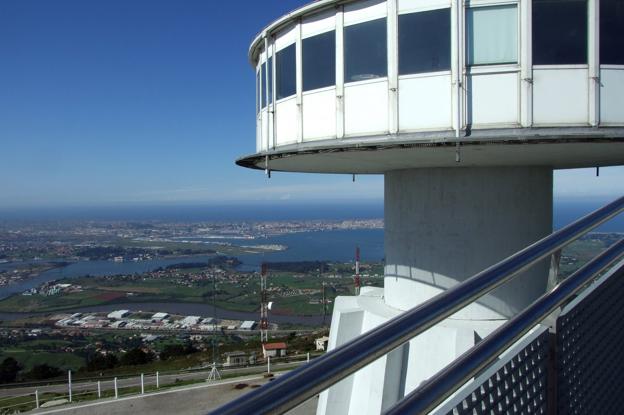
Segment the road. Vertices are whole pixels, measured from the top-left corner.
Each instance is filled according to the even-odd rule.
[[[59,384],[38,386],[29,386],[0,389],[0,399],[19,396],[34,394],[35,390],[39,391],[40,396],[44,393],[68,393],[68,383]],[[206,380],[211,370],[210,369],[198,371],[160,374],[159,379],[160,386],[164,386],[173,384],[177,381]],[[267,365],[253,366],[233,368],[225,368],[220,370],[221,376],[228,376],[229,377],[237,375],[262,373],[267,371]],[[74,396],[81,393],[97,391],[97,379],[86,381],[76,381],[72,383],[72,393]],[[140,387],[140,375],[131,377],[121,378],[117,380],[118,389],[132,387]],[[291,369],[300,365],[306,362],[306,360],[284,363],[271,363],[271,371],[277,371]],[[114,380],[107,378],[101,381],[101,392],[114,390]],[[145,387],[156,385],[156,378],[154,374],[145,375],[144,382]],[[0,400],[0,407],[2,407],[2,401]]]

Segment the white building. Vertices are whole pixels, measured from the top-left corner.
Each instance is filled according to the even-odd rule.
[[[263,354],[264,358],[271,357],[281,357],[286,356],[287,348],[286,343],[282,342],[278,342],[274,343],[262,343]]]
[[[127,317],[130,313],[130,311],[128,310],[117,310],[112,312],[107,315],[107,318],[112,319],[121,319]]]
[[[253,330],[256,324],[255,321],[243,321],[239,327],[240,330]]]
[[[153,314],[151,318],[152,321],[161,321],[169,317],[169,314],[164,312],[158,312],[154,314]]]
[[[315,339],[315,344],[317,352],[318,351],[323,351],[327,350],[328,343],[329,341],[329,337],[327,336],[322,336],[322,337]]]
[[[224,366],[240,366],[248,364],[248,358],[246,353],[241,351],[231,352],[225,353],[226,359]]]
[[[188,316],[184,318],[176,322],[183,327],[187,327],[199,324],[200,320],[201,322],[201,317],[197,316]]]
[[[363,287],[359,296],[336,298],[329,340],[330,350],[440,293],[552,232],[552,170],[624,164],[624,10],[616,0],[547,1],[451,0],[319,0],[297,9],[263,29],[250,47],[249,57],[256,74],[256,153],[237,160],[238,165],[263,170],[384,175],[386,264],[383,289]],[[362,414],[383,411],[546,291],[549,264],[545,261],[460,312],[321,394],[318,414]]]

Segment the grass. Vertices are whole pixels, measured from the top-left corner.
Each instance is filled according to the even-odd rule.
[[[182,285],[175,280],[159,279],[130,280],[99,277],[85,277],[72,280],[72,283],[81,285],[84,291],[51,296],[34,295],[30,296],[15,295],[0,301],[0,312],[52,312],[67,311],[78,308],[108,304],[141,302],[139,303],[162,302],[212,304],[212,284],[208,281],[197,282],[190,286]],[[269,300],[275,303],[274,312],[280,314],[305,315],[322,315],[321,292],[323,280],[327,285],[326,296],[330,301],[327,311],[331,312],[334,298],[338,295],[353,295],[353,281],[350,275],[339,278],[320,277],[316,275],[287,272],[272,273],[268,278],[269,291]],[[256,312],[259,308],[259,278],[242,275],[238,281],[218,281],[217,306],[223,309],[246,312]],[[384,281],[380,278],[368,278],[362,277],[363,284],[380,285]],[[311,293],[281,295],[288,290],[316,290]],[[334,274],[336,270],[348,267],[343,264],[335,264],[329,273]]]
[[[8,357],[12,357],[18,361],[23,367],[23,371],[29,371],[34,365],[46,364],[66,370],[70,369],[75,370],[85,365],[85,359],[70,352],[58,352],[34,351],[30,348],[4,348],[0,353],[0,362]]]

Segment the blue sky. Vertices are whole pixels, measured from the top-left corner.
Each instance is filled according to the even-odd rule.
[[[301,0],[278,0],[231,2],[205,1],[166,1],[2,0],[0,8],[0,207],[219,202],[326,199],[330,200],[383,199],[383,180],[381,176],[361,177],[353,184],[350,176],[275,173],[269,181],[261,173],[234,166],[236,157],[254,152],[254,74],[247,60],[248,46],[255,34],[267,23],[305,2]],[[594,196],[610,197],[622,192],[624,167],[601,169],[601,177],[596,178],[593,170],[577,170],[556,174],[555,192],[559,197]]]

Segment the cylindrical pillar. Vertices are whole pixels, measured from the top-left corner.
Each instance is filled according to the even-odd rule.
[[[416,169],[392,171],[385,174],[385,242],[386,258],[384,296],[387,305],[402,310],[406,310],[459,283],[552,232],[552,169],[545,167],[502,167],[488,168],[467,167],[451,168]],[[479,306],[461,311],[457,316],[477,319],[506,318],[525,307],[546,290],[548,271],[548,261],[544,261],[479,301]]]

